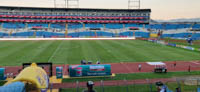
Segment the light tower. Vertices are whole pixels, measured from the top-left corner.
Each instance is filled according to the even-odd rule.
[[[79,0],[67,0],[67,8],[79,8]]]
[[[128,9],[140,9],[140,0],[129,0],[128,3]]]
[[[67,8],[67,4],[65,3],[68,1],[64,0],[54,0],[54,8]]]
[[[54,8],[79,8],[79,0],[54,0]]]

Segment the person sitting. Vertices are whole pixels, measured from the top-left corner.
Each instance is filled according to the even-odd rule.
[[[100,64],[100,61],[97,61],[96,64]]]
[[[193,41],[192,36],[190,35],[187,40],[188,44],[191,45],[192,45]]]
[[[83,64],[83,60],[81,60],[81,66]]]
[[[93,88],[94,83],[92,82],[94,81],[89,81],[85,84],[87,85],[87,89],[85,90],[82,91],[84,92],[96,92]]]
[[[92,64],[92,61],[88,61],[88,64]]]
[[[86,61],[85,60],[81,60],[81,65],[86,65]]]

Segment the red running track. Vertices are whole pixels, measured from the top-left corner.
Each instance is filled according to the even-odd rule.
[[[153,72],[153,71],[155,67],[154,65],[150,65],[145,62],[146,63],[142,62],[144,63],[136,62],[138,63],[115,63],[111,64],[112,68],[112,72],[117,74],[124,73],[131,73],[146,72]],[[200,70],[200,61],[191,61],[185,62],[187,61],[175,61],[171,62],[164,62],[166,65],[168,72],[183,71],[188,71],[189,66],[190,66],[190,70],[193,71],[195,71]],[[142,67],[140,72],[138,69],[138,66],[140,63]],[[176,67],[174,67],[174,62],[176,62]]]
[[[153,72],[155,66],[147,64],[148,63],[142,62],[138,62],[136,63],[111,63],[112,74],[113,73],[119,74],[126,73],[131,73],[148,72]],[[200,61],[187,61],[189,62],[183,61],[176,61],[176,67],[174,67],[174,63],[175,61],[171,62],[163,62],[165,63],[168,70],[168,72],[181,71],[188,71],[188,67],[190,66],[191,71],[196,71],[200,70]],[[154,83],[158,81],[167,82],[175,82],[176,80],[172,78],[163,78],[161,79],[149,79],[148,81],[143,79],[135,80],[129,80],[125,83],[127,83],[127,85],[134,84],[139,84]],[[72,88],[76,87],[77,84],[75,83],[57,83],[53,84],[53,86],[54,89],[63,88]],[[4,73],[13,73],[12,77],[17,75],[20,69],[22,69],[22,67],[18,66],[6,66],[6,72]],[[104,81],[103,85],[104,84],[106,86],[114,86],[125,85],[125,84],[124,80],[112,80],[110,81]],[[63,69],[64,75],[66,75],[68,74],[67,69],[68,69],[68,65],[54,65],[53,68],[53,75],[55,75],[56,71],[56,67],[58,66],[62,66],[64,70]],[[80,82],[79,85],[80,87],[84,87],[86,86],[86,82]],[[99,81],[95,82],[95,86],[100,86],[101,84],[101,82],[97,82]],[[140,72],[138,69],[138,65],[141,64],[142,66],[142,68]],[[45,69],[46,70],[47,70],[46,66]],[[48,74],[48,71],[47,72]]]
[[[117,74],[133,73],[146,72],[153,72],[153,71],[155,67],[154,65],[150,65],[145,62],[139,62],[133,63],[126,62],[122,63],[111,63],[111,72]],[[173,66],[175,65],[173,65],[175,61],[171,61],[173,62],[162,62],[165,63],[167,68],[168,72],[183,71],[188,71],[189,65],[191,70],[192,71],[196,71],[200,70],[200,61],[176,61],[176,67]],[[0,66],[1,67],[7,68],[6,69],[5,73],[7,74],[8,73],[13,73],[13,76],[17,75],[22,68],[21,66]],[[56,67],[58,66],[62,66],[63,68],[64,75],[67,75],[68,73],[68,71],[67,70],[69,65],[53,65],[53,75],[57,74],[56,73]],[[138,66],[140,63],[142,67],[140,72],[138,69]],[[48,74],[48,68],[44,67]]]

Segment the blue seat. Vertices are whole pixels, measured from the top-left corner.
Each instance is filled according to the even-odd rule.
[[[94,28],[103,28],[103,24],[85,24],[85,27]]]
[[[65,29],[65,24],[61,23],[55,23],[51,24],[50,28],[56,28],[61,29]]]
[[[121,24],[106,24],[106,26],[105,24],[106,28],[111,29],[119,29],[123,28],[123,25]]]
[[[80,23],[69,23],[68,25],[68,29],[76,29],[83,28],[83,25]]]
[[[28,27],[32,27],[30,28],[34,27],[37,27],[48,28],[48,24],[46,23],[30,23],[29,22]]]
[[[23,23],[12,23],[8,22],[10,23],[3,23],[2,27],[4,28],[11,29],[21,28],[25,28],[25,24]]]

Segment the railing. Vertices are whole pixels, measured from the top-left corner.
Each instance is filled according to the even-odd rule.
[[[43,20],[37,19],[39,20],[24,19],[0,19],[0,22],[40,22],[47,23],[45,22],[58,23],[56,22],[63,23],[146,23],[144,21],[140,21],[128,20]]]
[[[103,81],[94,82],[95,84],[93,88],[96,92],[161,92],[157,90],[161,90],[163,89],[168,90],[164,92],[199,92],[198,88],[199,89],[200,88],[199,85],[200,81],[198,78],[192,79],[194,78],[186,78],[180,79],[182,78],[176,78],[178,79],[174,79],[174,81],[169,80],[161,82],[165,85],[166,88],[161,88],[164,86],[159,86],[155,83],[160,81],[150,81],[149,79],[145,79],[147,80],[143,82],[145,83],[139,83],[136,81],[132,81],[124,79],[124,80],[112,82],[105,81],[101,80]],[[83,92],[83,90],[87,90],[86,82],[81,82],[77,81],[75,82],[74,82],[69,85],[67,85],[71,83],[64,83],[59,85],[60,84],[51,84],[50,88],[52,88],[49,90],[58,89],[59,89],[59,92]]]
[[[62,18],[69,19],[140,19],[138,20],[146,19],[146,17],[100,17],[86,16],[31,16],[17,15],[0,15],[0,17],[7,18],[40,18],[45,19],[43,18],[47,19],[51,18],[52,19],[57,19],[61,18],[62,20]]]

